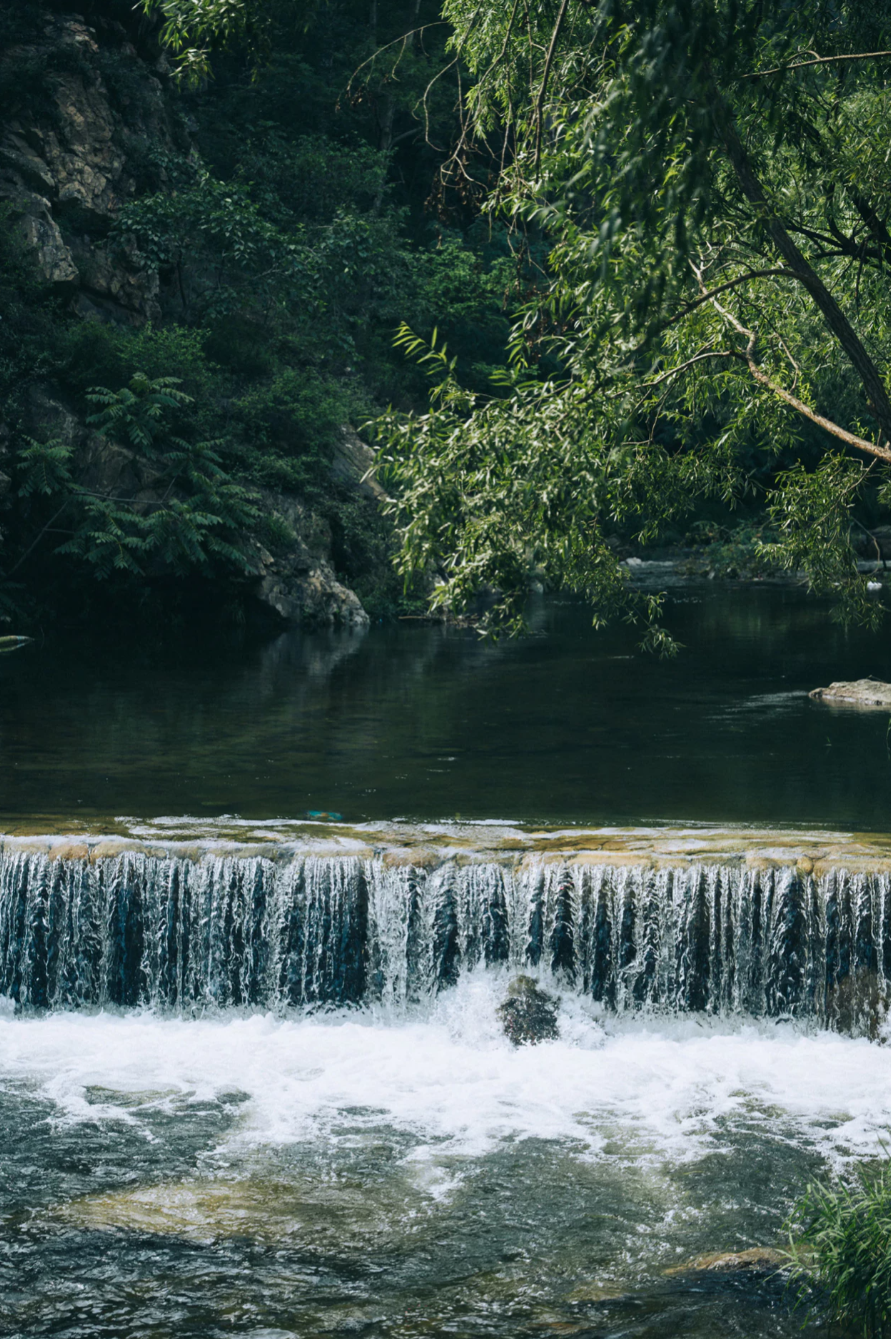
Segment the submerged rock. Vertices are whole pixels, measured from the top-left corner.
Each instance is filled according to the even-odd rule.
[[[870,709],[891,710],[891,685],[868,678],[852,681],[839,681],[831,683],[828,688],[816,688],[809,693],[811,699]]]
[[[827,1021],[831,1027],[843,1034],[851,1036],[864,1036],[873,1041],[881,1040],[888,1013],[888,999],[884,984],[876,970],[860,965],[843,976],[830,981],[827,991]]]
[[[738,1252],[717,1252],[705,1254],[663,1271],[669,1276],[696,1272],[737,1273],[741,1272],[758,1273],[773,1273],[787,1266],[789,1262],[787,1254],[781,1250],[765,1247],[755,1247]]]
[[[499,1007],[497,1011],[505,1034],[514,1045],[530,1044],[557,1038],[559,1034],[557,1019],[557,1003],[552,996],[541,990],[533,979],[521,974],[510,983],[505,1001]]]

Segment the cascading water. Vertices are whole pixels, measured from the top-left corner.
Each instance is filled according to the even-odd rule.
[[[0,857],[0,993],[28,1008],[140,1005],[188,1011],[233,1005],[271,1007],[384,1001],[395,1005],[428,999],[476,965],[539,969],[617,1013],[640,1009],[805,1017],[848,1031],[872,1028],[891,974],[891,880],[887,873],[848,873],[838,868],[815,878],[792,867],[767,869],[695,863],[682,868],[602,864],[576,859],[445,861],[431,868],[362,857],[292,855],[287,859],[207,855],[197,859],[129,852],[98,859],[61,858],[7,849]]]

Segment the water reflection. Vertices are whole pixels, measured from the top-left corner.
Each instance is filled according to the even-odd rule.
[[[891,677],[888,634],[847,633],[831,622],[826,606],[791,588],[705,585],[675,588],[667,600],[666,621],[686,649],[670,664],[637,653],[633,628],[593,631],[587,610],[571,601],[541,601],[533,612],[534,634],[519,642],[484,643],[472,632],[406,623],[355,633],[288,634],[260,648],[186,650],[148,660],[88,649],[49,652],[33,646],[0,661],[0,817],[4,815],[239,814],[248,817],[295,817],[308,810],[338,811],[350,820],[455,816],[587,824],[649,820],[828,824],[834,827],[886,829],[890,767],[884,716],[833,712],[807,699],[808,689],[838,678]]]

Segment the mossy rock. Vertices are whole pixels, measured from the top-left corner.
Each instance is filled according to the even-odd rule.
[[[541,989],[530,976],[520,975],[510,983],[505,1000],[497,1010],[505,1034],[515,1046],[556,1039],[559,1035],[556,1000]]]

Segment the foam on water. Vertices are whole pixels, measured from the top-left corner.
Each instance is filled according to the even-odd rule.
[[[571,993],[561,996],[561,1040],[515,1051],[499,1033],[495,1011],[506,981],[503,972],[479,969],[424,1010],[343,1010],[307,1016],[227,1015],[188,1020],[146,1012],[85,1014],[61,1012],[39,1018],[0,1016],[0,1083],[23,1083],[53,1101],[60,1121],[143,1121],[145,1108],[172,1107],[237,1091],[247,1096],[226,1146],[236,1149],[355,1134],[387,1124],[415,1135],[412,1161],[434,1165],[484,1153],[507,1141],[534,1139],[569,1141],[585,1158],[620,1157],[685,1161],[719,1150],[728,1124],[770,1128],[772,1136],[814,1147],[832,1159],[874,1154],[891,1123],[891,1048],[786,1022],[726,1022],[694,1016],[671,1020],[609,1017]],[[114,1094],[143,1095],[122,1105]],[[96,1101],[97,1089],[108,1090],[109,1102]]]

